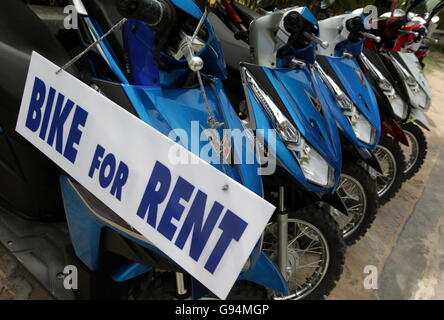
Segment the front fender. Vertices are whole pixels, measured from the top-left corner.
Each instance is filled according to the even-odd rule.
[[[237,280],[245,280],[253,282],[289,296],[290,292],[287,283],[281,273],[274,263],[262,252],[252,267],[245,272],[241,273]],[[209,290],[197,280],[193,278],[192,281],[192,294],[193,300],[200,299],[212,293]]]
[[[395,122],[392,120],[387,120],[389,121],[384,121],[382,124],[382,132],[381,136],[389,135],[393,136],[396,140],[409,147],[409,143],[407,138],[404,132],[400,126]]]
[[[380,164],[378,160],[374,154],[368,149],[356,147],[356,152],[359,156],[361,161],[363,161],[369,166],[376,171],[381,174],[383,174],[383,172]]]
[[[282,274],[275,264],[270,260],[267,255],[262,252],[254,265],[248,271],[243,273],[239,276],[238,280],[247,280],[258,284],[287,295],[291,294],[290,293],[287,282],[282,275]]]

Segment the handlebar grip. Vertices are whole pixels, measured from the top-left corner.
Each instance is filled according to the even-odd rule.
[[[116,6],[120,14],[124,17],[129,18],[133,18],[141,20],[145,22],[150,26],[158,26],[162,21],[166,10],[165,3],[157,0],[116,0]]]
[[[401,34],[405,34],[414,35],[416,37],[420,36],[419,35],[419,33],[417,32],[403,30],[399,30],[397,31]]]
[[[329,46],[330,45],[328,41],[324,41],[321,39],[317,37],[312,34],[307,32],[303,32],[303,34],[307,39],[320,45],[323,49],[327,49]]]

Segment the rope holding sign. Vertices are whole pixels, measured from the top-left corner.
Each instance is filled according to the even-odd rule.
[[[56,74],[59,74],[62,70],[66,70],[67,69],[75,63],[87,53],[91,50],[110,35],[111,34],[122,26],[127,20],[127,18],[123,18],[101,37],[94,42],[82,52],[76,56],[57,71]]]

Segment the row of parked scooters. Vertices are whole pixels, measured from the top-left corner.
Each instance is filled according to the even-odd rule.
[[[329,14],[334,1],[314,1],[313,7],[276,8],[274,1],[259,1],[260,8],[254,11],[234,1],[152,0],[71,1],[80,14],[79,29],[54,36],[45,28],[37,35],[47,40],[36,42],[4,12],[20,12],[21,16],[31,15],[30,10],[20,1],[1,1],[3,32],[16,35],[0,39],[11,47],[42,52],[55,62],[64,63],[95,41],[124,17],[128,18],[121,31],[114,32],[79,60],[72,73],[165,135],[178,128],[189,131],[191,121],[200,121],[200,130],[211,129],[217,133],[200,142],[201,148],[210,142],[219,161],[204,154],[199,155],[216,168],[275,205],[277,209],[241,273],[229,298],[322,299],[330,293],[342,274],[346,247],[355,243],[369,231],[380,206],[394,197],[404,183],[418,172],[426,159],[427,145],[424,130],[431,130],[425,113],[432,103],[431,90],[423,72],[423,60],[432,41],[430,34],[436,26],[436,16],[444,6],[444,0],[424,14],[414,14],[418,5],[429,5],[429,1],[411,1],[404,10],[397,8],[397,1],[388,7],[377,6],[378,15],[364,7],[335,17]],[[187,292],[200,299],[210,293],[154,247],[74,180],[65,175],[30,145],[23,143],[13,130],[23,88],[18,86],[7,90],[2,100],[18,107],[0,111],[1,139],[5,139],[0,155],[15,155],[17,168],[0,161],[2,183],[0,194],[5,209],[27,219],[49,220],[58,217],[65,209],[71,240],[67,255],[99,289],[92,285],[79,288],[78,297],[102,297],[111,292],[103,283],[106,274],[126,285],[125,296],[138,299],[164,297],[167,286],[158,283],[173,283],[178,297],[186,297]],[[226,129],[247,131],[247,140],[256,147],[253,165],[231,160],[246,150],[242,143],[226,136]],[[22,65],[16,70],[2,70],[3,80],[25,75]],[[10,64],[12,69],[20,63],[16,60]],[[193,143],[177,141],[189,147]],[[50,44],[52,49],[38,47]]]

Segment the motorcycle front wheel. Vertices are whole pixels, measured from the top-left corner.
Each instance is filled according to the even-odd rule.
[[[422,129],[413,123],[407,123],[402,125],[402,128],[407,138],[409,143],[408,147],[403,145],[402,147],[406,160],[406,165],[404,173],[406,181],[415,176],[424,164],[427,154],[428,150],[428,146],[426,138],[424,133]]]
[[[324,299],[334,288],[342,273],[345,259],[345,244],[337,222],[329,213],[327,208],[311,206],[289,214],[288,225],[288,253],[286,273],[284,277],[288,282],[290,294],[286,296],[273,291],[269,292],[270,298],[278,300],[299,300],[303,299],[312,300]],[[263,250],[273,261],[277,262],[278,248],[278,224],[274,222],[268,225],[264,233]]]
[[[404,154],[398,142],[387,136],[380,139],[380,141],[374,153],[380,164],[382,169],[382,174],[377,174],[377,187],[380,205],[386,204],[389,201],[395,196],[402,186],[405,179],[404,174],[406,162]]]
[[[358,165],[353,163],[349,163],[344,165],[341,175],[340,182],[336,192],[341,199],[347,210],[347,215],[334,209],[331,210],[334,217],[338,223],[347,245],[352,245],[365,235],[375,219],[378,209],[379,202],[376,181],[368,172]]]

